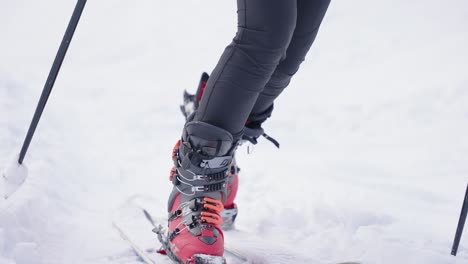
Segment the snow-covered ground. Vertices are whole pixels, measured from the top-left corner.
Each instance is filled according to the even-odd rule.
[[[413,264],[468,263],[468,233],[462,238],[459,256],[455,258],[449,255],[468,175],[468,3],[464,0],[392,0],[333,0],[314,48],[288,90],[280,97],[273,117],[265,126],[268,133],[281,141],[281,151],[263,140],[249,156],[243,147],[237,156],[242,170],[238,204],[240,208],[238,228],[323,263],[351,260],[380,264],[408,263]],[[128,251],[128,246],[112,228],[110,222],[117,208],[133,194],[144,194],[165,203],[171,186],[168,180],[171,150],[181,131],[183,120],[178,108],[183,89],[194,89],[202,70],[210,71],[236,31],[235,1],[153,1],[98,0],[89,1],[25,162],[29,169],[29,178],[21,190],[0,207],[0,263],[130,263],[116,257]],[[54,56],[75,4],[74,0],[0,1],[0,168],[6,167],[18,152]]]

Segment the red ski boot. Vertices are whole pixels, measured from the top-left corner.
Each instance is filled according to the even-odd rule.
[[[168,210],[169,210],[167,242],[165,248],[168,256],[177,263],[189,264],[226,263],[223,256],[224,250],[224,237],[221,227],[223,221],[221,217],[225,202],[229,200],[230,205],[235,207],[232,199],[227,194],[229,186],[231,195],[236,193],[237,184],[228,184],[228,178],[236,178],[232,175],[231,168],[233,167],[234,153],[237,144],[232,135],[228,131],[204,122],[193,121],[187,123],[184,129],[182,140],[178,142],[173,153],[174,167],[171,172],[171,178],[174,188],[169,198]]]

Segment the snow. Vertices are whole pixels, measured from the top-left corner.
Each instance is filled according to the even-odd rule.
[[[265,126],[266,132],[281,142],[280,151],[264,139],[249,156],[245,147],[239,150],[240,179],[238,228],[274,245],[261,255],[275,255],[275,248],[291,249],[299,255],[323,263],[358,261],[365,263],[442,263],[459,264],[468,262],[468,236],[465,231],[457,258],[449,255],[468,177],[468,49],[468,4],[464,0],[434,1],[410,1],[334,0],[314,47],[289,88],[278,100],[273,118]],[[26,182],[10,199],[0,205],[0,263],[134,263],[124,256],[129,247],[112,228],[111,219],[116,210],[133,194],[146,195],[165,203],[171,186],[168,180],[172,147],[180,135],[183,119],[178,107],[184,89],[194,89],[202,70],[210,71],[236,31],[235,1],[141,1],[102,0],[88,2],[25,162],[29,170]],[[73,0],[52,0],[36,1],[18,0],[0,3],[0,169],[7,168],[19,151],[45,80],[75,4]]]
[[[28,173],[27,166],[18,163],[18,157],[12,160],[10,164],[2,173],[0,181],[0,196],[3,199],[7,199],[16,192],[26,180]]]

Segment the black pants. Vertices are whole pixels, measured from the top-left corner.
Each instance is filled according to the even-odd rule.
[[[232,43],[226,48],[206,86],[195,120],[209,123],[225,129],[234,134],[240,134],[248,120],[252,122],[263,122],[271,113],[274,101],[289,83],[292,76],[296,73],[315,39],[320,25],[331,0],[238,0],[238,31]]]

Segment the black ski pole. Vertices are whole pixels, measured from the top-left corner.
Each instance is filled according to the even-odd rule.
[[[459,219],[455,236],[452,248],[452,250],[451,255],[456,256],[458,249],[460,241],[468,213],[468,184],[467,187],[463,204]]]
[[[87,0],[78,0],[73,13],[54,61],[45,84],[40,98],[32,120],[30,125],[25,139],[19,156],[18,163],[22,164],[40,119],[51,92],[65,56],[71,41],[85,5]]]

